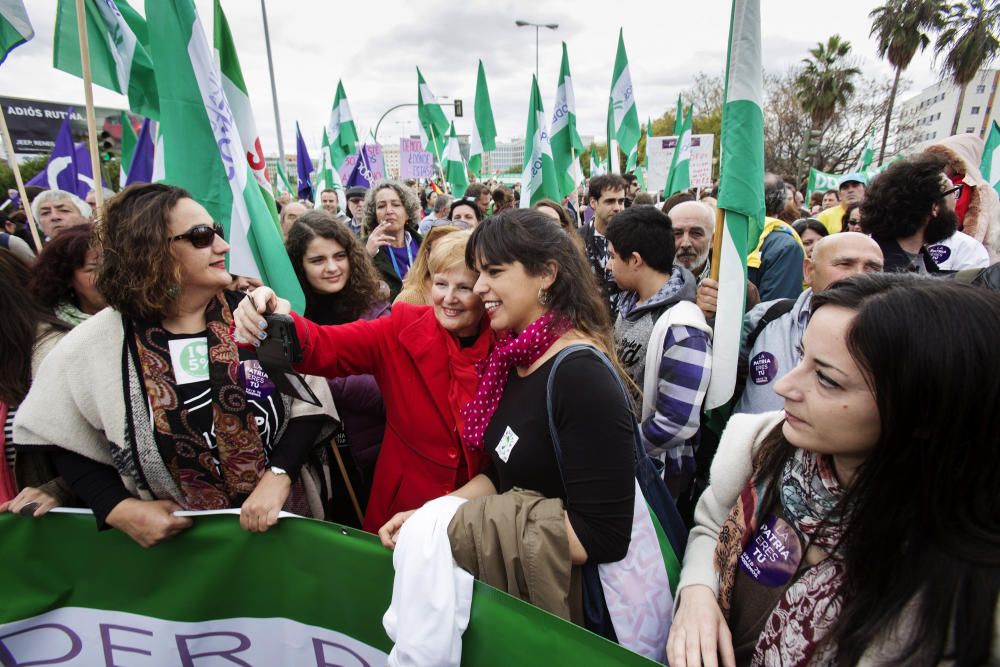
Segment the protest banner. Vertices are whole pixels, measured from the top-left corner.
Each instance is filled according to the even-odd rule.
[[[435,178],[434,158],[432,154],[424,150],[420,139],[400,138],[400,179],[431,179]]]
[[[712,166],[715,138],[713,134],[701,134],[691,136],[690,181],[690,187],[709,188],[712,184]],[[646,150],[649,165],[646,177],[651,187],[661,187],[666,181],[669,169],[677,142],[677,136],[659,137],[654,137],[647,140]]]
[[[384,665],[391,644],[382,627],[382,616],[390,603],[393,574],[390,554],[373,535],[317,520],[289,517],[263,535],[241,531],[236,515],[220,513],[194,513],[193,527],[146,550],[118,530],[97,532],[90,512],[52,512],[38,519],[0,514],[0,558],[13,566],[0,569],[0,586],[5,604],[0,605],[0,663],[13,665],[44,664],[65,666],[107,664],[171,664],[193,666],[223,659],[229,664],[371,667]],[[476,582],[469,626],[463,638],[463,665],[540,667],[561,664],[637,667],[655,664],[615,644],[486,585]]]
[[[383,154],[381,145],[377,144],[365,144],[365,150],[371,166],[371,181],[373,182],[387,178]],[[346,156],[342,165],[339,167],[338,172],[342,183],[347,183],[357,161],[357,153]]]

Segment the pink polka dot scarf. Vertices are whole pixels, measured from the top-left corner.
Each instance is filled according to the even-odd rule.
[[[460,412],[464,421],[463,439],[470,450],[481,450],[484,446],[485,430],[498,406],[511,368],[515,366],[526,367],[538,360],[551,346],[555,341],[572,328],[572,321],[554,310],[550,310],[527,327],[518,336],[510,335],[500,341],[484,363],[485,369],[481,377],[476,394]]]

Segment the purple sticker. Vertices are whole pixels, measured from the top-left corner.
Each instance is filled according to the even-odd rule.
[[[275,386],[267,374],[256,360],[241,362],[239,373],[241,382],[246,394],[247,398],[251,400],[259,400],[266,399],[272,395],[275,390]]]
[[[936,264],[941,264],[949,259],[952,253],[951,248],[943,244],[936,244],[926,248],[928,252]]]
[[[771,354],[767,352],[762,352],[752,358],[750,365],[750,376],[755,385],[764,385],[773,381],[778,371],[778,364],[776,358]]]
[[[772,587],[784,586],[796,572],[802,556],[802,547],[799,538],[789,523],[774,515],[769,515],[752,539],[747,544],[740,556],[739,566],[744,573],[763,586]]]

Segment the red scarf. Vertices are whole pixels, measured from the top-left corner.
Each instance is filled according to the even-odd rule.
[[[517,335],[510,334],[506,339],[500,341],[485,362],[485,369],[474,397],[460,412],[464,420],[463,438],[470,450],[483,449],[485,431],[499,403],[511,368],[515,366],[528,367],[540,358],[557,339],[573,327],[570,320],[553,310],[549,310]]]

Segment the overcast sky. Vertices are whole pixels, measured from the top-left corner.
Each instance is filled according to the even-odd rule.
[[[338,81],[342,78],[359,132],[367,134],[386,110],[396,104],[416,102],[416,65],[420,67],[435,95],[464,99],[467,117],[455,120],[458,133],[469,132],[478,60],[484,61],[500,141],[524,136],[530,83],[535,65],[535,28],[515,27],[514,20],[559,24],[559,29],[539,32],[540,86],[546,110],[552,109],[562,42],[567,41],[577,103],[578,125],[581,135],[602,133],[619,28],[623,28],[640,120],[660,116],[675,105],[677,94],[690,85],[696,73],[722,74],[724,70],[731,3],[727,0],[696,2],[615,2],[586,0],[515,1],[511,0],[378,0],[342,2],[311,0],[266,0],[285,151],[294,152],[295,120],[300,122],[309,147],[317,151]],[[841,0],[835,3],[795,0],[765,0],[762,21],[765,68],[780,70],[799,61],[815,43],[836,32],[851,42],[865,76],[892,78],[890,67],[875,56],[868,15],[878,0]],[[51,68],[55,0],[30,0],[26,4],[37,36],[14,52],[0,70],[0,94],[83,105],[82,80]],[[278,153],[260,6],[257,0],[222,0],[235,38],[265,152]],[[415,106],[393,111],[382,123],[378,137],[381,143],[418,132]],[[929,52],[918,56],[904,75],[912,83],[909,96],[938,80]],[[126,107],[124,96],[95,87],[96,105]],[[212,0],[195,0],[203,23],[211,31]]]

